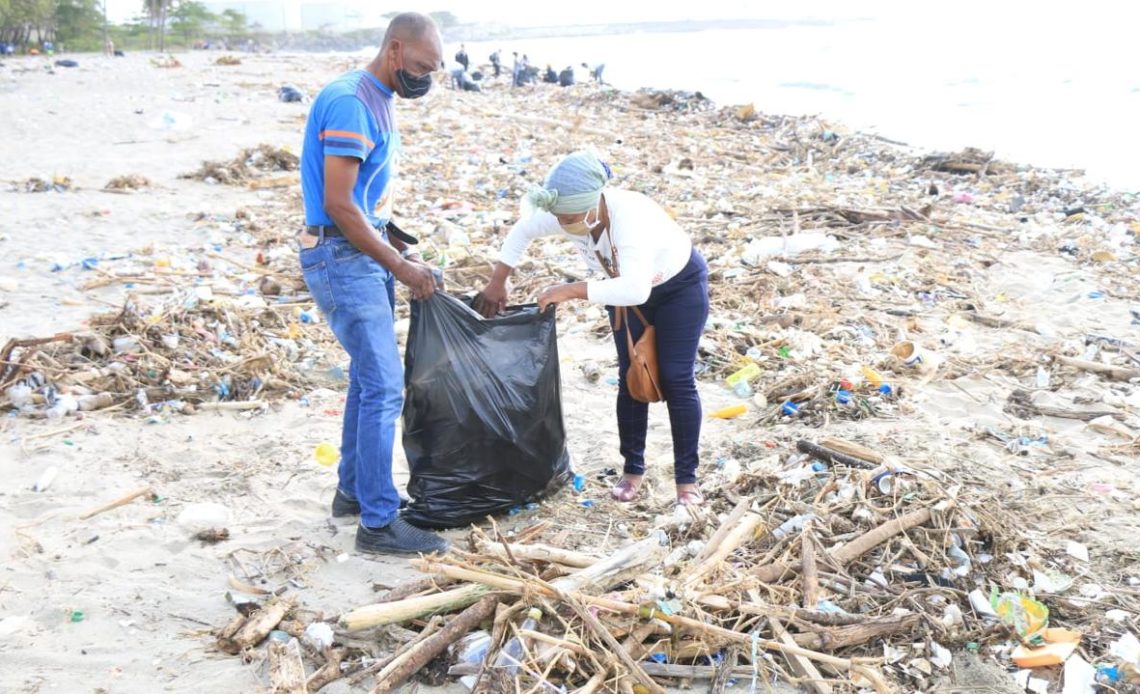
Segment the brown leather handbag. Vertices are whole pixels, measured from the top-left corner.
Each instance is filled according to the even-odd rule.
[[[615,307],[615,319],[612,327],[615,333],[624,329],[626,334],[627,348],[630,364],[625,375],[625,382],[631,397],[635,400],[646,403],[660,402],[664,400],[660,385],[655,328],[645,318],[638,307],[630,307],[644,327],[642,334],[635,344],[633,340],[627,307]],[[600,253],[595,251],[601,265],[612,278],[619,276],[616,248],[610,235],[609,239],[611,248],[612,261],[608,264]]]

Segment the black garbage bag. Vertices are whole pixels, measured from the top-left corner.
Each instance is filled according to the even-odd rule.
[[[417,526],[435,528],[463,526],[553,493],[572,476],[561,408],[559,361],[554,310],[540,313],[537,306],[514,307],[501,317],[484,319],[456,297],[438,291],[429,300],[414,302],[406,351],[406,396],[403,414],[403,443],[410,470],[409,494],[412,498],[403,516]]]

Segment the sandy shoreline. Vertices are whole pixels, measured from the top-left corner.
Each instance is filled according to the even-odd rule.
[[[440,244],[461,225],[473,244],[454,253],[487,253],[512,217],[520,183],[487,164],[500,156],[535,179],[557,152],[583,141],[612,148],[633,188],[688,192],[663,201],[712,249],[712,266],[747,299],[713,320],[723,334],[758,310],[803,316],[795,335],[817,331],[824,344],[794,361],[831,373],[858,363],[869,350],[852,325],[863,322],[880,344],[910,337],[942,353],[948,365],[938,375],[890,374],[905,395],[879,419],[708,420],[701,463],[709,475],[741,445],[771,440],[782,459],[794,455],[794,439],[831,434],[865,442],[906,463],[929,465],[1017,497],[1027,547],[1046,554],[1072,540],[1087,544],[1093,559],[1082,582],[1102,585],[1101,602],[1130,611],[1129,622],[1108,627],[1089,652],[1100,655],[1110,634],[1136,627],[1134,534],[1140,527],[1134,444],[1073,419],[1014,417],[1007,406],[1010,391],[1028,388],[1042,404],[1068,408],[1112,401],[1122,425],[1136,432],[1137,392],[1129,382],[1110,383],[1048,363],[1049,353],[1080,357],[1088,333],[1140,343],[1131,311],[1140,304],[1133,251],[1138,207],[1090,208],[1082,221],[1056,217],[1081,190],[1058,193],[1056,210],[1035,209],[1032,222],[1014,227],[1006,192],[971,178],[973,203],[939,202],[940,222],[921,231],[885,226],[825,227],[852,257],[895,258],[884,262],[803,264],[788,279],[765,263],[739,283],[740,249],[714,245],[729,235],[777,235],[792,223],[766,221],[778,197],[789,207],[897,207],[895,199],[921,200],[926,178],[902,160],[883,166],[893,174],[812,170],[811,159],[768,176],[761,159],[791,155],[772,149],[741,162],[708,141],[711,132],[750,147],[757,136],[733,132],[730,118],[703,131],[692,114],[656,115],[584,85],[572,92],[539,91],[528,96],[517,117],[500,117],[512,104],[502,89],[483,96],[443,92],[400,111],[408,158],[397,205]],[[336,476],[311,458],[316,443],[338,440],[343,384],[328,391],[279,400],[265,413],[162,414],[150,424],[140,413],[94,413],[54,422],[13,415],[0,422],[0,647],[0,689],[7,691],[256,691],[266,684],[265,668],[216,652],[210,633],[234,614],[226,596],[237,557],[261,565],[267,587],[290,586],[309,609],[332,615],[362,604],[414,572],[403,560],[366,559],[352,553],[352,528],[332,524],[326,515]],[[1,125],[9,143],[0,208],[0,248],[7,250],[0,274],[1,341],[80,329],[91,314],[122,305],[129,291],[120,283],[84,292],[93,274],[73,265],[84,258],[136,254],[131,260],[100,262],[105,272],[162,257],[199,259],[220,245],[224,255],[252,266],[261,247],[232,225],[239,208],[276,230],[295,228],[297,204],[293,189],[253,190],[180,178],[207,160],[224,160],[261,142],[298,151],[306,106],[277,102],[276,87],[290,81],[311,92],[351,64],[342,56],[244,56],[240,67],[214,66],[215,55],[189,54],[182,69],[158,69],[143,55],[117,60],[80,56],[81,68],[46,73],[44,61],[8,60],[0,71]],[[598,507],[581,510],[582,541],[617,543],[606,530],[614,515],[598,472],[620,466],[612,410],[613,350],[596,317],[581,307],[565,314],[560,329],[565,412],[572,453]],[[176,521],[188,506],[223,504],[232,540],[208,547]],[[656,512],[669,512],[669,433],[664,409],[656,409],[650,429]],[[987,440],[986,427],[1049,438],[1050,451],[1023,457]],[[81,522],[80,513],[147,483],[158,494]],[[68,176],[75,190],[60,193],[15,192],[30,177]],[[700,383],[706,411],[735,403],[737,398],[711,376]],[[153,187],[127,195],[103,191],[108,179],[143,174]],[[994,329],[965,318],[961,301],[985,302],[976,310],[1020,325]],[[490,135],[527,120],[537,139],[503,144]],[[534,252],[548,268],[578,267],[553,244]],[[1092,223],[1089,217],[1132,216],[1124,244],[1109,244],[1116,221]],[[1088,625],[1097,619],[1056,599],[1060,619]],[[183,130],[155,129],[165,111],[193,121]],[[464,218],[444,209],[445,195],[479,208]],[[250,278],[216,260],[221,278],[240,287]],[[47,492],[30,491],[45,468],[60,470]],[[1053,373],[1053,390],[1033,386],[1037,363]],[[508,519],[516,528],[542,517],[542,508]],[[1066,240],[1081,248],[1081,262],[1055,250]],[[591,383],[579,366],[597,363],[604,376]],[[956,226],[978,241],[968,246],[945,230]],[[656,131],[669,134],[658,150],[643,149]],[[832,174],[837,179],[831,199],[816,199]],[[1087,259],[1094,249],[1114,253],[1112,262]],[[459,265],[465,285],[481,270]],[[774,375],[784,363],[774,357],[762,365]],[[320,370],[344,360],[332,349]],[[889,306],[901,314],[873,314],[874,307]],[[556,127],[559,113],[578,133]]]

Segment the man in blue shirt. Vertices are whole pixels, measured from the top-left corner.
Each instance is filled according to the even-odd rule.
[[[435,278],[430,267],[408,247],[417,241],[391,225],[392,192],[401,146],[394,108],[394,97],[419,98],[431,89],[432,73],[442,68],[440,31],[429,17],[416,13],[402,13],[390,22],[379,53],[364,70],[352,71],[333,80],[318,95],[309,111],[301,160],[301,181],[307,227],[301,238],[300,261],[307,286],[351,360],[343,426],[337,491],[332,504],[333,517],[360,516],[355,543],[358,552],[415,554],[446,551],[448,543],[436,534],[411,526],[399,516],[400,499],[391,475],[396,422],[403,403],[403,370],[394,330],[395,280],[409,287],[413,300],[428,298],[435,290]]]

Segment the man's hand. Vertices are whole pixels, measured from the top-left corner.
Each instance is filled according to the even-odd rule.
[[[430,298],[436,289],[436,278],[431,268],[421,262],[412,261],[402,258],[394,273],[397,280],[409,287],[413,300],[422,300]]]
[[[505,310],[509,293],[509,283],[505,280],[499,283],[493,279],[475,298],[473,304],[474,309],[485,318],[491,318]]]

